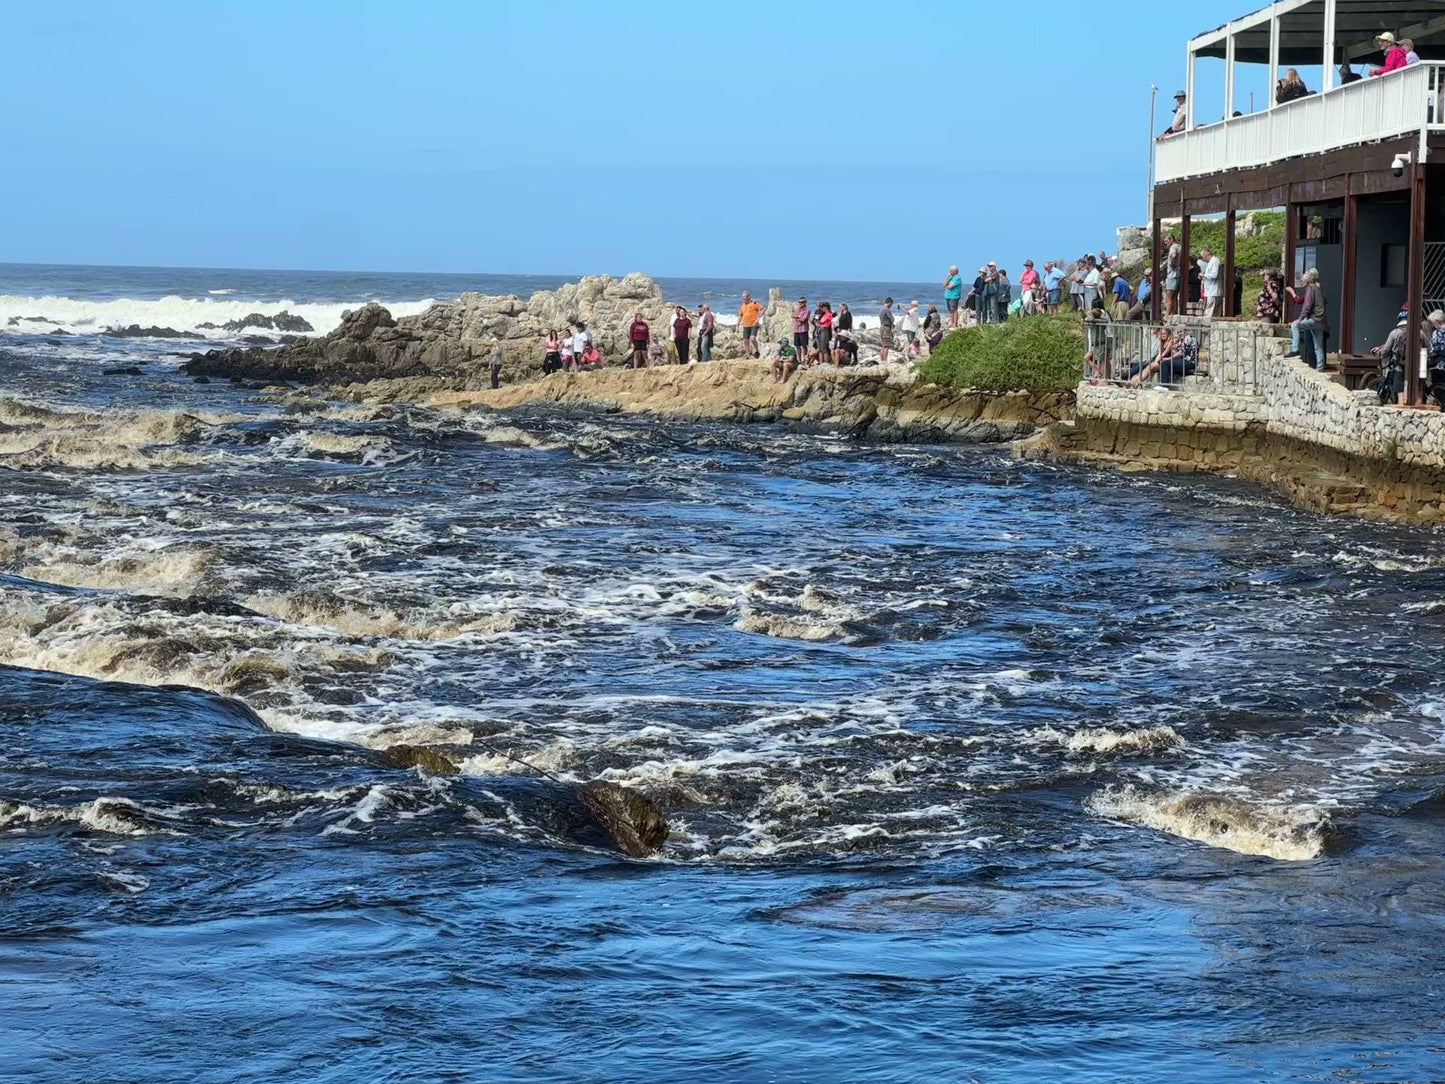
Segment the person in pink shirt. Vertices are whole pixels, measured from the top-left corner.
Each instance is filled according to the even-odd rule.
[[[830,303],[826,302],[819,302],[818,310],[816,315],[817,325],[817,341],[816,345],[820,360],[824,362],[832,362],[832,342],[834,319]]]
[[[1374,77],[1405,68],[1408,61],[1407,52],[1398,45],[1394,34],[1390,32],[1384,32],[1376,37],[1375,43],[1385,51],[1385,64],[1379,68],[1372,69],[1369,74]]]
[[[1026,315],[1035,315],[1038,310],[1038,298],[1040,286],[1040,277],[1035,268],[1032,260],[1026,260],[1024,265],[1025,269],[1019,279],[1022,312]]]
[[[809,345],[809,333],[811,312],[806,297],[800,297],[793,312],[793,338],[794,346],[799,361],[805,358]]]

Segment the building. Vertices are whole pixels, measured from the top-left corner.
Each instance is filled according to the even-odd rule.
[[[1152,206],[1154,281],[1161,281],[1161,218],[1182,218],[1180,243],[1189,251],[1190,216],[1226,214],[1227,251],[1222,254],[1226,315],[1234,286],[1234,219],[1237,212],[1284,207],[1286,214],[1286,269],[1295,273],[1318,267],[1328,300],[1329,350],[1346,357],[1367,354],[1395,325],[1403,301],[1411,312],[1409,357],[1419,357],[1421,317],[1445,303],[1445,2],[1380,3],[1369,0],[1282,0],[1192,39],[1188,45],[1185,131],[1157,141]],[[1235,88],[1240,65],[1268,65],[1271,87],[1283,68],[1317,66],[1324,84],[1306,97],[1268,107],[1247,115],[1236,115]],[[1225,61],[1223,120],[1195,124],[1194,75],[1197,58],[1215,57]],[[1421,61],[1396,71],[1340,84],[1343,65],[1380,66],[1385,57],[1375,37],[1385,31],[1413,40]],[[1409,365],[1409,402],[1421,399],[1418,367]],[[1161,292],[1155,292],[1155,316],[1158,320]]]

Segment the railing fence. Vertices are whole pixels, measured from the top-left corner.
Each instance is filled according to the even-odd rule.
[[[1083,376],[1086,381],[1124,385],[1176,387],[1191,379],[1235,392],[1252,393],[1258,385],[1261,362],[1282,351],[1278,335],[1264,328],[1223,323],[1160,325],[1102,320],[1085,320],[1086,357]],[[1161,359],[1160,327],[1171,333],[1169,352]]]

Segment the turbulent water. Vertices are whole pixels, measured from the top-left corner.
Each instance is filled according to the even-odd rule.
[[[1318,518],[1233,481],[1109,475],[1012,462],[1001,449],[864,446],[758,428],[681,426],[623,417],[508,416],[322,402],[300,408],[178,378],[165,344],[64,343],[12,335],[0,353],[0,1078],[49,1081],[660,1080],[1419,1080],[1439,1077],[1442,1052],[1440,943],[1445,905],[1445,698],[1440,689],[1445,562],[1438,533]],[[665,809],[673,831],[660,857],[629,861],[576,834],[544,796],[554,781],[609,780],[643,789]],[[448,745],[464,771],[441,777],[387,759],[394,745]],[[142,377],[100,376],[117,359],[144,360]]]

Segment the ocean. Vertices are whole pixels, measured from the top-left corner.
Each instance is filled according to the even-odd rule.
[[[502,413],[271,397],[222,382],[195,384],[178,370],[192,340],[106,337],[102,327],[135,323],[221,340],[198,324],[286,308],[311,322],[372,297],[415,306],[464,288],[523,292],[557,282],[501,276],[338,276],[292,272],[0,267],[0,987],[0,1080],[259,1081],[1394,1081],[1438,1079],[1445,1056],[1439,948],[1445,925],[1445,566],[1439,531],[1316,516],[1233,478],[1124,474],[1013,460],[1006,448],[866,444],[775,429],[598,414]],[[556,792],[598,779],[642,789],[666,812],[672,833],[657,857],[628,860],[577,830]],[[772,285],[688,280],[664,288],[687,303]],[[396,756],[412,745],[444,745],[462,771],[435,775]],[[898,284],[787,284],[864,305]]]
[[[0,264],[0,330],[97,334],[109,328],[160,328],[202,340],[232,340],[236,333],[221,326],[256,313],[272,317],[283,311],[302,318],[320,335],[338,326],[342,312],[370,301],[381,301],[397,317],[423,312],[435,302],[469,291],[526,297],[539,290],[553,290],[580,275],[408,274],[185,268],[90,267],[62,265]],[[744,289],[766,303],[769,288],[780,287],[784,296],[847,302],[857,311],[872,313],[888,295],[898,300],[939,301],[942,288],[936,284],[745,279],[657,278],[667,298],[694,309],[705,301],[721,314],[735,314]],[[252,327],[246,333],[265,334],[268,328]]]

